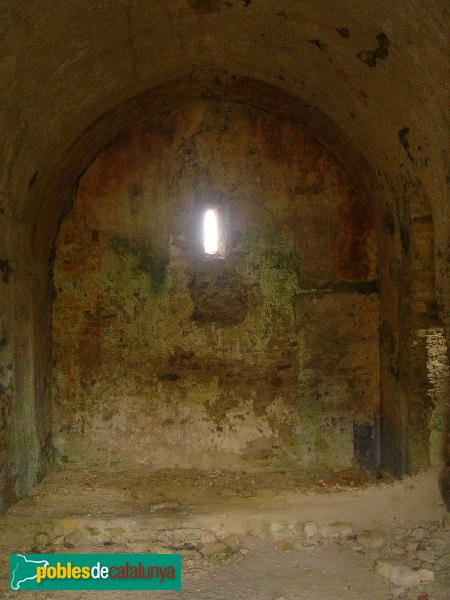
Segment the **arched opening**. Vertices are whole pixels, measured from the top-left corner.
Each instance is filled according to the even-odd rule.
[[[73,497],[82,516],[77,533],[84,543],[104,543],[103,516],[120,513],[121,529],[141,552],[151,547],[135,540],[135,512],[149,539],[156,524],[171,531],[185,513],[197,532],[221,515],[221,535],[238,527],[273,537],[302,533],[307,543],[325,536],[310,519],[352,521],[361,530],[383,520],[386,504],[399,503],[393,518],[415,509],[416,500],[403,484],[382,489],[376,485],[388,472],[398,476],[428,465],[430,450],[442,447],[442,417],[447,374],[443,339],[434,301],[432,218],[425,198],[411,194],[402,209],[385,201],[385,191],[353,144],[323,115],[271,86],[223,75],[204,74],[198,79],[174,82],[140,97],[95,123],[72,148],[48,187],[32,242],[41,270],[29,276],[38,291],[33,297],[34,335],[34,363],[37,400],[34,421],[15,407],[15,418],[33,428],[32,449],[21,446],[18,426],[10,446],[17,465],[33,452],[25,479],[16,478],[12,502],[52,463],[56,466],[37,495],[42,505],[58,506],[58,516],[73,515]],[[425,518],[438,510],[434,479],[423,477],[419,482]],[[344,488],[372,484],[370,494],[379,499],[369,516],[357,495],[339,496]],[[214,244],[205,246],[205,214],[212,209],[218,218]],[[49,416],[50,348],[53,353],[51,420]],[[184,549],[189,541],[171,538],[163,543]],[[51,535],[59,540],[62,536],[59,523]],[[52,302],[52,344],[50,340],[50,298]],[[331,493],[308,496],[311,489]],[[62,539],[72,544],[72,531]]]
[[[295,460],[316,454],[316,458],[309,461],[309,465],[337,467],[350,464],[364,466],[381,466],[387,471],[399,475],[419,468],[423,463],[420,447],[428,444],[428,416],[417,435],[410,435],[411,404],[412,400],[409,374],[413,373],[404,358],[407,354],[404,350],[411,321],[407,320],[397,321],[401,311],[400,299],[404,306],[408,306],[409,264],[405,257],[410,226],[408,203],[402,209],[383,201],[384,192],[367,163],[350,142],[334,124],[321,113],[272,87],[249,79],[239,80],[229,75],[204,73],[188,79],[167,84],[129,102],[113,111],[97,122],[74,144],[46,189],[44,194],[46,201],[42,203],[33,236],[33,253],[40,266],[36,271],[35,291],[33,295],[35,331],[40,333],[34,340],[36,348],[36,367],[39,377],[33,381],[39,384],[36,389],[36,421],[26,420],[25,427],[35,427],[27,440],[33,444],[33,460],[27,462],[28,474],[23,481],[23,472],[11,463],[9,478],[16,483],[7,486],[11,491],[11,499],[23,494],[29,484],[38,474],[44,472],[53,454],[64,458],[64,452],[56,445],[56,450],[51,450],[54,445],[48,401],[50,385],[49,375],[50,371],[49,307],[51,287],[41,273],[46,269],[47,254],[50,250],[61,220],[70,213],[70,207],[73,203],[73,190],[80,173],[95,172],[95,159],[90,170],[85,171],[100,150],[99,161],[116,143],[120,151],[120,144],[126,144],[141,127],[141,141],[145,141],[145,127],[153,121],[147,115],[156,115],[161,121],[154,132],[165,144],[169,144],[172,132],[169,125],[172,111],[175,115],[180,107],[187,107],[186,111],[192,110],[194,120],[200,105],[216,106],[212,121],[220,119],[219,127],[210,126],[207,121],[203,131],[227,132],[229,125],[228,120],[230,116],[223,107],[229,106],[255,113],[248,121],[248,127],[244,129],[244,137],[256,133],[260,141],[265,140],[263,149],[270,161],[277,164],[277,172],[274,181],[284,180],[284,196],[289,199],[289,207],[277,202],[277,193],[273,194],[267,206],[273,202],[281,212],[274,222],[272,212],[261,212],[260,222],[275,224],[277,234],[272,239],[282,232],[286,233],[286,226],[292,215],[298,212],[291,222],[296,224],[288,234],[289,243],[283,246],[283,252],[294,258],[294,264],[300,256],[301,277],[298,276],[298,264],[290,271],[296,287],[291,299],[295,296],[294,307],[295,335],[297,349],[307,342],[308,333],[304,325],[314,326],[308,310],[315,303],[317,308],[322,307],[323,314],[327,316],[331,309],[326,303],[333,305],[338,316],[349,310],[355,297],[357,309],[353,314],[354,324],[358,325],[358,315],[364,312],[364,302],[376,302],[380,298],[380,317],[379,321],[380,345],[379,349],[380,363],[379,380],[380,384],[380,395],[375,383],[371,408],[353,420],[350,426],[347,414],[342,438],[335,434],[342,423],[342,413],[338,413],[343,404],[337,402],[330,414],[324,411],[320,414],[328,423],[312,424],[309,431],[321,431],[318,443],[302,448],[300,441],[308,438],[304,430],[296,429],[292,419],[284,430],[284,447],[280,453],[276,439],[270,451],[262,447],[260,454],[260,465],[264,463],[264,455],[272,453],[273,457],[284,455]],[[336,212],[325,210],[321,212],[319,204],[312,201],[308,204],[308,198],[320,198],[322,182],[303,180],[300,185],[293,187],[291,181],[287,183],[286,155],[291,160],[291,146],[283,156],[283,144],[279,148],[277,143],[287,133],[288,146],[294,138],[298,144],[311,143],[320,148],[324,156],[329,156],[336,169],[341,171],[348,184],[348,201],[341,204]],[[188,180],[196,187],[191,189],[192,207],[188,231],[183,232],[180,228],[173,232],[179,241],[187,233],[186,239],[180,245],[192,263],[199,260],[204,251],[201,241],[202,216],[207,208],[213,206],[220,212],[227,238],[227,248],[229,241],[239,247],[239,230],[233,232],[230,226],[237,222],[230,212],[230,199],[238,206],[236,188],[230,188],[226,194],[221,183],[214,189],[208,169],[208,156],[203,171],[193,168]],[[237,295],[239,309],[230,316],[231,310],[224,316],[211,299],[215,297],[217,289],[207,281],[211,274],[210,267],[207,273],[201,268],[191,271],[190,300],[194,310],[189,313],[191,322],[201,323],[202,319],[232,324],[234,320],[241,319],[246,310],[246,301]],[[159,268],[164,273],[170,248],[166,214],[159,209],[159,221],[150,218],[145,221],[143,236],[144,243],[141,254],[147,269]],[[303,367],[297,371],[296,378],[297,392],[302,384],[306,390],[311,382],[319,388],[326,389],[327,384],[314,374],[314,370],[324,357],[315,348],[310,356],[297,354]],[[119,181],[122,172],[132,171],[136,166],[139,172],[139,162],[148,158],[150,147],[138,146],[133,149],[134,154],[122,153],[124,162],[116,172]],[[78,415],[74,424],[58,422],[56,439],[65,437],[76,445],[83,437],[84,420],[77,421]],[[243,158],[242,165],[246,165],[247,181],[251,179],[251,175],[261,169],[261,158],[254,146]],[[28,448],[20,440],[20,432],[25,430],[18,427],[9,442],[10,452],[17,455],[15,465],[19,464],[22,455],[29,458]],[[325,234],[320,239],[320,245],[313,260],[319,261],[322,277],[319,281],[314,279],[317,273],[312,263],[307,264],[314,252],[314,244],[319,241],[308,239],[308,233],[317,230]],[[303,415],[309,423],[317,412],[313,394],[309,399],[305,396],[302,402]],[[358,379],[346,375],[347,397],[354,391],[354,397],[364,398],[364,394],[358,386]],[[103,240],[99,230],[93,228],[88,241],[94,249]],[[190,158],[185,162],[190,169],[197,159],[188,144],[181,152]],[[264,374],[272,395],[281,377],[267,378],[269,372]],[[343,454],[336,453],[333,444],[328,444],[334,437],[334,441],[345,440]],[[160,244],[149,255],[149,239],[157,239],[161,235]],[[139,196],[139,187],[132,186],[124,193],[131,198]],[[207,302],[196,292],[202,287],[212,292]],[[439,372],[440,390],[445,388],[445,364]],[[359,379],[370,386],[379,379],[374,375]],[[322,449],[333,460],[316,460]],[[345,328],[334,332],[344,340],[349,337]],[[333,224],[333,219],[337,219],[334,238],[326,224]],[[17,424],[25,416],[13,407]],[[279,247],[275,248],[276,262],[283,262]],[[436,431],[434,445],[441,444],[441,431]],[[345,347],[344,353],[332,366],[345,363]],[[232,296],[228,306],[236,308],[236,296]],[[223,273],[216,272],[214,276],[215,280],[224,280]],[[72,409],[63,417],[70,421],[74,414]],[[54,251],[50,255],[50,274],[53,269]],[[220,409],[227,412],[227,403],[218,402]],[[284,132],[280,126],[271,127],[276,120],[283,124]],[[149,236],[148,227],[150,223],[153,228],[154,237]],[[370,360],[371,366],[378,364],[374,354]],[[295,400],[287,411],[292,417]],[[87,380],[73,372],[85,386]],[[90,312],[92,325],[98,315]],[[299,210],[304,212],[305,219],[298,219]],[[270,402],[266,402],[262,394],[263,411]],[[105,178],[101,174],[97,182],[100,186]],[[331,268],[340,276],[333,280]],[[375,354],[379,346],[369,343]],[[134,251],[133,265],[139,264]],[[336,374],[332,372],[328,382],[333,380]],[[317,339],[317,335],[312,334],[309,341]],[[189,248],[189,240],[196,241]],[[372,306],[371,314],[375,315],[376,311]],[[377,242],[379,250],[375,260]],[[286,432],[293,434],[289,440]],[[322,397],[319,391],[315,398]],[[313,367],[308,374],[309,364]],[[98,339],[93,335],[90,341]],[[325,444],[322,435],[325,430]],[[346,455],[344,463],[340,458]],[[401,289],[403,297],[398,296]],[[248,196],[253,197],[250,189]],[[346,298],[350,299],[345,307]],[[164,381],[170,382],[170,376]],[[31,386],[32,382],[24,379]],[[235,157],[230,156],[231,163]],[[312,166],[311,173],[316,171]],[[298,164],[304,159],[300,157]],[[170,196],[168,204],[173,200]],[[210,204],[213,197],[214,205]],[[327,217],[324,223],[324,213]],[[65,223],[70,221],[70,215]]]
[[[379,314],[377,272],[376,227],[371,200],[332,152],[318,141],[298,116],[227,99],[196,99],[156,114],[108,143],[78,180],[72,208],[60,226],[53,265],[56,295],[53,307],[54,405],[54,442],[59,462],[72,465],[142,465],[153,467],[253,470],[304,469],[320,478],[324,472],[363,467],[377,469],[381,463],[378,331]],[[227,252],[223,255],[217,219],[227,231]],[[213,226],[214,239],[204,239],[206,225]],[[221,254],[220,262],[204,260]],[[126,449],[117,441],[126,436]],[[202,224],[202,245],[197,237]]]
[[[205,574],[186,573],[187,596],[249,598],[340,597],[376,600],[400,594],[378,575],[397,583],[400,570],[409,583],[427,580],[429,598],[446,598],[444,531],[449,472],[441,468],[447,454],[450,314],[447,99],[443,77],[448,34],[448,8],[441,2],[270,2],[266,0],[180,0],[176,2],[19,2],[4,0],[0,22],[5,49],[0,58],[2,78],[0,169],[0,526],[0,577],[6,581],[10,551],[139,552],[180,551]],[[247,532],[270,545],[270,554],[240,553]],[[209,209],[218,217],[218,235],[205,244],[204,217]],[[235,557],[217,570],[205,561]],[[318,559],[307,570],[309,552]],[[375,558],[386,558],[374,573]]]

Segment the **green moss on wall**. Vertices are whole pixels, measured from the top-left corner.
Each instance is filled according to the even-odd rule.
[[[152,289],[156,293],[160,292],[164,286],[166,280],[169,261],[169,257],[167,252],[163,252],[154,248],[150,240],[144,239],[135,239],[128,237],[113,237],[110,241],[111,248],[120,256],[132,261],[131,269],[137,273],[145,273],[149,277]]]
[[[350,422],[332,421],[340,401],[348,396],[342,368],[335,386],[320,360],[337,341],[333,337],[342,316],[339,310],[328,325],[326,311],[312,298],[313,316],[319,311],[319,325],[313,318],[301,328],[295,322],[304,276],[329,267],[331,282],[334,266],[316,259],[324,249],[329,255],[336,222],[335,205],[347,200],[346,180],[331,169],[332,159],[322,160],[323,150],[315,147],[289,120],[282,128],[293,133],[280,137],[280,115],[270,118],[243,107],[226,109],[233,126],[223,129],[223,106],[207,103],[174,114],[173,139],[161,139],[159,122],[135,131],[95,160],[81,182],[71,217],[62,223],[55,264],[55,281],[58,291],[54,307],[54,415],[56,447],[68,461],[134,463],[137,456],[144,464],[239,468],[245,464],[262,467],[284,459],[292,466],[350,465],[353,451]],[[221,258],[204,255],[201,248],[200,214],[206,198],[215,198],[220,205],[227,252]],[[310,179],[323,181],[323,191],[314,197],[317,207],[289,193],[293,185]],[[316,210],[330,215],[328,237],[318,238],[306,226],[316,218]],[[331,388],[330,397],[318,407],[316,397]],[[299,232],[310,236],[305,244],[297,244]],[[272,156],[273,133],[281,150]],[[122,174],[124,150],[129,149],[127,168]],[[281,156],[293,157],[291,167],[278,160]],[[89,230],[94,226],[100,233],[92,239]],[[116,441],[127,438],[126,448]],[[108,184],[104,173],[114,175]]]
[[[277,271],[288,272],[300,277],[300,265],[298,255],[293,248],[291,240],[283,233],[281,228],[275,223],[266,223],[248,229],[245,234],[241,244],[244,250],[251,256],[252,260],[261,264],[265,264],[269,268]]]
[[[293,241],[276,222],[270,223],[266,222],[250,228],[246,232],[241,243],[243,249],[248,256],[248,264],[251,272],[258,277],[264,299],[263,314],[272,323],[276,311],[292,324],[294,315],[293,310],[293,303],[294,295],[299,291],[300,265],[299,257],[293,246]]]

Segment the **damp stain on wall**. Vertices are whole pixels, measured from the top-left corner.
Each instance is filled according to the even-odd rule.
[[[262,468],[279,465],[337,468],[355,463],[354,423],[374,424],[379,411],[378,384],[378,305],[374,235],[370,207],[336,158],[307,134],[299,121],[250,107],[211,99],[192,102],[158,116],[121,136],[101,151],[79,182],[73,208],[60,227],[54,264],[56,296],[53,309],[53,361],[54,441],[60,462],[93,464],[114,463],[211,468]],[[203,209],[212,204],[221,207],[226,248],[222,256],[204,255],[201,228]]]

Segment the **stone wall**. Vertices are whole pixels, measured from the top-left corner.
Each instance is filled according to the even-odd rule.
[[[364,179],[373,199],[378,224],[378,259],[382,343],[381,352],[383,466],[396,475],[416,470],[426,465],[429,415],[435,438],[445,429],[444,406],[448,398],[448,340],[450,331],[448,87],[442,81],[448,45],[448,2],[371,2],[357,7],[342,2],[178,2],[168,9],[165,2],[89,2],[56,3],[3,1],[1,36],[6,51],[1,56],[3,95],[0,109],[0,352],[2,418],[0,420],[0,444],[5,458],[0,494],[8,503],[28,491],[45,469],[49,449],[49,251],[75,179],[106,142],[141,119],[143,114],[154,114],[154,99],[167,106],[177,101],[176,80],[190,87],[202,76],[209,80],[198,90],[202,97],[222,95],[220,82],[227,80],[247,87],[248,103],[262,105],[256,88],[265,99],[269,90],[279,90],[275,103],[283,103],[283,93],[292,105],[301,104],[315,130],[321,129],[319,122],[326,118],[322,137],[355,176]],[[421,253],[420,237],[428,236],[433,258],[422,268],[412,255]],[[417,214],[415,196],[427,197],[430,215]],[[202,10],[201,5],[214,5],[217,10]],[[426,307],[424,324],[418,314]],[[7,283],[2,275],[12,269]]]
[[[19,229],[11,213],[6,210],[0,217],[0,227],[5,234],[0,237],[0,512],[18,498],[23,497],[48,468],[52,458],[50,403],[50,383],[51,337],[39,334],[51,330],[51,303],[46,277],[42,278],[39,285],[33,286],[36,282],[32,257],[19,251],[22,241]]]
[[[255,468],[290,464],[314,468],[379,465],[379,401],[378,308],[374,222],[371,205],[333,154],[310,136],[298,119],[238,103],[203,99],[162,112],[114,140],[100,152],[79,182],[73,208],[60,227],[53,268],[56,293],[53,309],[53,363],[54,441],[61,463],[141,463],[156,466]],[[201,233],[202,216],[207,207],[216,207],[224,233],[225,251],[222,258],[204,255]]]

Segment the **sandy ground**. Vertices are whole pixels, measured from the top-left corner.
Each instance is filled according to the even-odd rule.
[[[235,558],[221,564],[188,572],[184,577],[182,592],[83,592],[55,592],[51,593],[9,592],[5,598],[17,597],[27,600],[34,598],[57,600],[68,598],[88,600],[102,598],[106,600],[130,599],[181,600],[277,600],[282,597],[288,600],[385,600],[389,594],[389,585],[378,576],[367,570],[367,561],[359,555],[346,555],[334,548],[309,550],[305,552],[283,551],[275,549],[268,543],[260,543],[253,548],[248,555]]]
[[[309,548],[299,551],[276,549],[269,541],[259,541],[253,545],[246,556],[239,555],[221,564],[186,571],[183,577],[183,592],[156,592],[146,591],[136,592],[5,592],[0,597],[5,599],[20,598],[24,600],[67,600],[118,600],[122,598],[132,600],[150,599],[159,600],[389,600],[395,597],[395,590],[374,571],[371,557],[352,552],[341,547]],[[437,584],[429,585],[404,592],[402,598],[416,600],[444,600],[448,598],[448,582],[442,581]]]
[[[0,598],[98,600],[135,599],[252,600],[387,600],[402,592],[401,599],[449,600],[449,582],[441,568],[434,583],[408,590],[396,590],[375,571],[376,551],[354,551],[345,543],[310,546],[295,543],[299,523],[315,520],[319,526],[338,521],[351,521],[355,529],[382,529],[388,536],[398,527],[432,526],[445,518],[446,512],[438,488],[438,473],[427,473],[395,482],[372,473],[349,471],[313,477],[309,474],[287,472],[237,473],[222,471],[207,472],[178,470],[149,472],[137,471],[102,472],[65,470],[53,472],[26,498],[12,507],[0,520]],[[41,531],[49,537],[49,552],[147,552],[143,545],[158,530],[170,530],[176,527],[207,527],[221,535],[237,533],[245,552],[238,551],[228,560],[212,564],[201,561],[183,569],[183,592],[7,592],[8,553],[36,551],[34,538]],[[52,541],[57,532],[68,524],[85,533],[94,529],[103,532],[93,539],[80,538],[74,547],[55,546]],[[113,529],[121,530],[119,538],[112,543],[102,534]],[[285,543],[277,531],[291,527],[289,543]]]

